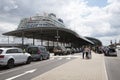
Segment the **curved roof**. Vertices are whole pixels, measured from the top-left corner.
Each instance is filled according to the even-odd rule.
[[[92,42],[84,37],[83,37],[79,35],[75,32],[69,29],[65,28],[65,26],[62,20],[63,19],[58,19],[55,14],[51,13],[50,14],[41,16],[37,15],[29,18],[26,18],[22,19],[17,29],[18,30],[16,30],[2,34],[5,35],[10,36],[23,37],[30,38],[39,39],[48,40],[55,41],[59,40],[59,42],[63,42],[70,43],[68,42],[74,43],[78,45],[91,44],[93,44],[93,42]]]
[[[29,38],[40,39],[47,40],[56,41],[57,31],[58,29],[58,34],[60,38],[59,37],[59,42],[70,42],[75,43],[80,45],[87,44],[92,44],[94,43],[89,40],[81,36],[80,36],[75,32],[71,30],[66,28],[56,27],[38,27],[34,28],[30,28],[24,29],[20,29],[5,33],[2,34],[4,35],[11,36],[22,37],[24,33],[24,37]]]
[[[102,42],[99,40],[95,38],[89,37],[85,37],[94,43],[94,45],[98,46],[102,46]]]

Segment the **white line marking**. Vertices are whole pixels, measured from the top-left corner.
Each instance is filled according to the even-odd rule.
[[[54,60],[56,58],[53,57],[51,58],[50,59],[50,60]]]
[[[7,80],[12,80],[16,78],[24,75],[30,73],[32,73],[37,70],[35,69],[31,70],[30,70],[23,73],[16,76],[10,77],[12,78],[4,79]]]
[[[71,60],[71,57],[67,57],[69,58],[65,58],[69,60],[70,58]]]
[[[5,72],[0,73],[0,75],[4,74],[18,70],[29,67],[34,66],[40,64],[39,62],[35,63],[34,63],[30,65],[25,65],[21,67],[18,67],[17,69],[17,67],[9,70]],[[48,60],[44,61],[46,62],[50,61]]]
[[[106,68],[105,64],[106,66],[105,62],[105,58],[103,58],[104,60],[104,68],[106,80],[108,80],[108,77]]]
[[[60,60],[63,58],[61,57],[59,58],[57,59]]]

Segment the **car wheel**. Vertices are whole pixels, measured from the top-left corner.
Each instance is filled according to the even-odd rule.
[[[51,57],[49,56],[46,58],[49,59]]]
[[[30,64],[32,60],[32,58],[30,56],[27,60],[26,64]]]
[[[48,58],[48,56],[45,56],[44,60],[47,60]]]
[[[56,56],[56,53],[54,53],[54,56]]]
[[[10,59],[7,64],[7,68],[9,68],[9,69],[14,67],[14,60],[12,59]]]
[[[43,59],[42,55],[41,57],[40,55],[39,61],[42,61]]]

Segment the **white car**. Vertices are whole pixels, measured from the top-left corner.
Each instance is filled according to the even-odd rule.
[[[4,66],[8,66],[6,67],[10,68],[14,67],[15,64],[26,63],[26,64],[30,64],[32,60],[31,55],[28,53],[23,52],[23,50],[19,48],[0,48],[0,65]]]
[[[117,58],[117,52],[115,48],[109,48],[105,53],[104,55],[107,56],[116,56]]]

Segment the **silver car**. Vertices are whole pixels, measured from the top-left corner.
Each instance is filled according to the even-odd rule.
[[[0,65],[4,66],[8,66],[6,67],[10,68],[14,67],[15,64],[26,63],[26,64],[30,64],[32,59],[31,60],[31,55],[28,53],[23,52],[23,50],[19,48],[0,48]]]
[[[33,60],[41,60],[39,61],[43,60],[48,59],[50,58],[50,54],[49,53],[44,46],[38,46],[30,45],[32,46],[28,46],[26,50],[27,52],[31,54]]]

